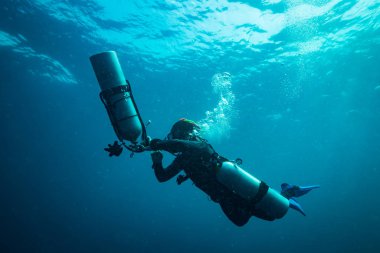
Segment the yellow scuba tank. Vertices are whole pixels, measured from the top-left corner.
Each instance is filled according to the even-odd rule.
[[[125,78],[115,51],[108,51],[102,53],[96,54],[90,57],[91,63],[101,89],[100,97],[106,108],[113,127],[116,134],[120,141],[126,140],[137,144],[137,140],[141,134],[145,138],[146,134],[144,125],[139,114],[131,92],[131,88],[129,83]]]
[[[223,162],[216,175],[218,181],[224,185],[232,191],[245,199],[255,201],[254,205],[255,209],[262,211],[268,215],[266,216],[276,219],[282,218],[286,214],[289,207],[289,200],[273,189],[269,187],[264,183],[247,172],[241,168],[235,163],[228,161]]]

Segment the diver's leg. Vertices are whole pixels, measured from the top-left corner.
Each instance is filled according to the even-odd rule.
[[[265,212],[261,210],[255,209],[254,208],[251,212],[253,216],[254,216],[263,220],[270,221],[274,221],[275,219],[275,218],[270,216]]]
[[[238,226],[242,226],[246,224],[249,220],[251,216],[251,215],[248,211],[243,208],[233,204],[236,204],[232,201],[222,201],[224,202],[220,203],[222,209],[225,214],[234,224]]]

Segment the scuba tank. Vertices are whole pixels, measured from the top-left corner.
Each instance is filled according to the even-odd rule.
[[[286,214],[289,207],[289,200],[273,189],[269,187],[263,182],[253,176],[241,168],[235,163],[228,161],[224,161],[221,165],[216,174],[217,180],[232,191],[242,197],[242,198],[250,200],[254,206],[254,208],[263,212],[269,217],[273,219],[277,219],[281,218]]]
[[[145,127],[137,108],[135,101],[133,97],[130,83],[125,78],[115,51],[107,51],[91,56],[90,60],[97,79],[101,89],[100,98],[103,103],[104,104],[113,127],[118,139],[122,142],[124,146],[131,150],[131,146],[127,147],[124,143],[124,140],[131,142],[135,148],[138,145],[137,139],[141,136],[143,146],[147,141],[148,139]],[[132,151],[136,152],[135,149]]]

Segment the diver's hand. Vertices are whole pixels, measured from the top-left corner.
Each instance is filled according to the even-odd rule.
[[[150,141],[149,145],[151,149],[155,151],[159,149],[158,147],[158,143],[162,141],[159,139],[154,139]]]
[[[151,156],[153,164],[158,164],[162,163],[163,157],[162,153],[159,151],[153,151],[155,152],[151,152]]]
[[[108,148],[104,148],[105,151],[109,152],[109,156],[112,157],[113,155],[118,156],[121,154],[123,149],[121,145],[116,141],[115,141],[113,145],[109,144],[108,143]]]

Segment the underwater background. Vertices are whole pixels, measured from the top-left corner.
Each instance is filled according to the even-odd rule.
[[[65,0],[2,0],[0,7],[0,252],[307,252],[379,252],[380,244],[380,2],[376,0],[263,0],[259,1],[191,0]],[[105,109],[99,98],[100,89],[89,61],[90,55],[109,50],[116,50],[127,79],[131,82],[137,104],[144,120],[152,122],[148,128],[148,135],[163,139],[176,119],[186,117],[200,122],[209,141],[219,153],[231,159],[243,158],[243,168],[276,189],[284,182],[302,185],[320,184],[321,188],[300,199],[307,216],[291,211],[281,220],[266,222],[253,217],[245,227],[236,227],[224,215],[219,207],[189,181],[178,187],[174,179],[166,183],[158,183],[152,170],[149,151],[131,158],[126,150],[117,158],[107,156],[103,149],[116,138]],[[173,157],[165,153],[164,163],[168,164]]]

